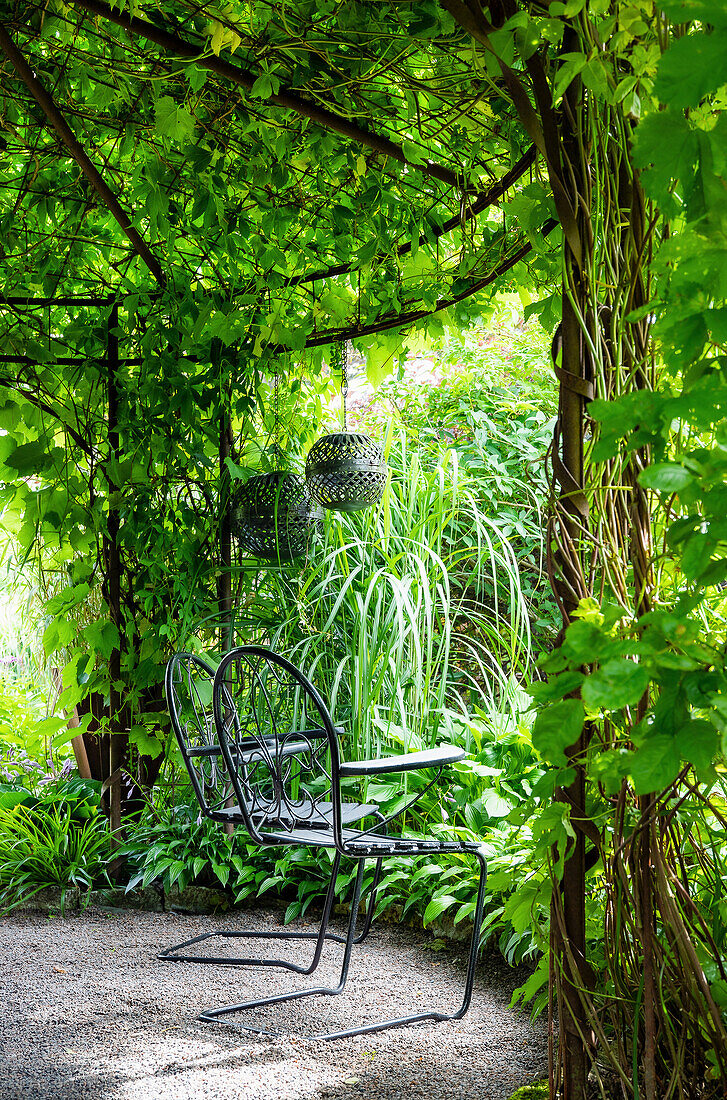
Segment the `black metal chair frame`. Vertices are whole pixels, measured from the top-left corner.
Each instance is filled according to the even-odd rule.
[[[216,810],[216,820],[242,820],[250,836],[261,845],[303,845],[334,849],[336,853],[313,962],[308,968],[276,961],[267,965],[282,965],[302,973],[312,973],[319,962],[325,938],[345,943],[339,981],[335,986],[317,986],[203,1010],[199,1018],[211,1022],[225,1020],[244,1029],[266,1034],[278,1034],[266,1028],[227,1019],[257,1008],[317,995],[339,995],[346,986],[353,946],[364,938],[370,927],[374,904],[370,903],[361,934],[355,935],[366,860],[377,860],[377,883],[382,860],[389,856],[413,858],[454,852],[471,854],[479,865],[479,881],[462,1003],[453,1011],[429,1010],[308,1037],[318,1039],[336,1039],[423,1021],[459,1020],[467,1013],[471,1000],[485,899],[486,863],[482,846],[476,842],[446,841],[392,835],[383,831],[395,818],[400,818],[436,782],[446,766],[465,757],[462,749],[449,745],[387,758],[345,762],[341,755],[340,734],[321,695],[307,677],[285,657],[261,646],[243,646],[232,650],[222,659],[213,679],[213,712],[217,741],[222,752],[236,800],[235,810]],[[430,768],[436,773],[427,786],[387,819],[372,813],[374,807],[343,800],[342,782]],[[358,863],[346,937],[333,936],[328,930],[339,863],[343,856]],[[266,965],[262,960],[238,960],[245,965]],[[289,938],[308,938],[313,934],[292,932]],[[369,828],[362,827],[367,817],[374,820]],[[195,958],[164,953],[164,957]]]
[[[208,711],[197,687],[195,673],[209,683],[211,703],[215,669],[197,654],[181,652],[174,655],[166,665],[165,690],[173,729],[202,815],[223,824],[246,825],[253,836],[248,819],[232,802],[234,790],[217,736],[212,711]],[[346,938],[328,929],[342,854],[337,852],[334,858],[318,931],[214,929],[160,951],[157,958],[175,961],[234,966],[282,968],[303,975],[312,975],[320,961],[325,940],[346,944]],[[310,962],[302,965],[290,960],[267,957],[235,957],[189,953],[184,950],[209,939],[314,941],[314,952]],[[372,925],[382,861],[378,859],[363,925],[354,943],[364,942]],[[236,757],[242,767],[258,747],[257,743]],[[186,696],[191,708],[185,716],[180,697],[180,685],[186,686]],[[296,752],[296,746],[289,742],[285,751],[289,754]],[[297,752],[305,747],[298,741]]]

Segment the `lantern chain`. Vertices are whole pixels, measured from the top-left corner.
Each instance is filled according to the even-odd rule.
[[[276,464],[279,462],[282,452],[280,444],[280,411],[279,402],[280,376],[279,365],[276,365],[273,387],[273,413],[274,417],[273,432],[273,443],[271,448]]]
[[[341,341],[336,345],[334,354],[337,365],[340,364],[341,376],[342,411],[343,421],[343,430],[347,432],[347,411],[346,404],[348,392],[348,349],[346,341]]]

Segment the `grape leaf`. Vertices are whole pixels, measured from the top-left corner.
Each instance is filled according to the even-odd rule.
[[[707,95],[715,91],[727,81],[727,32],[720,31],[709,34],[702,33],[687,35],[676,40],[661,58],[654,87],[655,94],[664,102],[668,102],[672,108],[695,107]]]
[[[554,704],[539,712],[534,723],[532,735],[533,745],[544,758],[554,763],[562,764],[566,763],[565,749],[574,744],[577,740],[583,727],[584,717],[583,705],[580,699],[566,699]]]
[[[163,96],[157,101],[155,111],[155,129],[158,136],[174,141],[183,141],[191,137],[194,130],[194,119],[186,108],[178,104],[169,96]]]
[[[642,696],[650,681],[649,671],[643,666],[624,658],[614,658],[607,661],[586,680],[582,689],[582,696],[587,705],[595,709],[602,708],[613,710],[637,703]]]
[[[675,179],[690,180],[693,176],[699,148],[697,138],[688,121],[681,113],[670,110],[650,114],[640,122],[636,130],[634,145],[634,162],[642,171],[642,183],[648,194],[663,206],[672,208],[671,190]]]

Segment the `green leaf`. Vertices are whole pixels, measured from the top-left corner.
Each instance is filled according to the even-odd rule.
[[[375,339],[366,350],[366,371],[367,379],[374,388],[378,387],[381,383],[394,369],[396,353],[401,350],[401,338],[397,333],[394,337],[383,335]]]
[[[639,701],[650,682],[650,673],[644,666],[623,658],[616,658],[607,661],[585,680],[582,690],[583,701],[592,709],[616,710],[628,705],[634,705]]]
[[[302,906],[300,900],[295,900],[288,905],[284,917],[284,925],[288,925],[293,920],[299,916],[301,912]]]
[[[224,460],[230,474],[231,480],[238,480],[245,481],[249,478],[250,474],[249,470],[233,462],[233,461],[228,455]]]
[[[44,442],[37,440],[22,445],[14,449],[5,460],[6,465],[16,470],[22,476],[30,475],[43,467],[47,458],[47,450]]]
[[[572,81],[584,68],[588,60],[586,55],[581,53],[563,53],[562,62],[557,71],[553,95],[553,102],[557,105],[565,91]]]
[[[213,860],[212,863],[212,869],[218,879],[223,886],[227,885],[229,879],[230,869],[228,863],[220,863]]]
[[[262,72],[255,81],[251,89],[250,94],[253,98],[268,99],[278,92],[280,84],[280,78],[275,74],[271,72]]]
[[[664,0],[660,5],[673,23],[678,24],[685,24],[696,21],[721,27],[727,26],[727,7],[722,0],[670,0]]]
[[[140,755],[150,757],[155,760],[163,751],[163,746],[159,739],[148,732],[148,730],[143,725],[135,725],[130,728],[129,733],[129,743],[135,745]]]
[[[44,632],[42,638],[43,648],[47,656],[53,653],[60,645],[59,639],[58,620],[54,619],[49,623]]]
[[[434,898],[430,901],[426,908],[422,918],[424,926],[437,918],[450,907],[459,903],[459,899],[451,895],[444,894]]]
[[[157,102],[155,108],[155,129],[158,136],[162,138],[167,138],[173,141],[183,141],[190,138],[194,130],[194,119],[186,108],[178,104],[169,96],[162,96]]]
[[[512,803],[503,798],[494,790],[489,790],[484,792],[482,799],[483,806],[488,817],[493,818],[502,818],[507,816],[512,808]]]
[[[727,82],[727,33],[718,30],[710,34],[700,33],[688,34],[676,40],[663,55],[659,62],[654,88],[655,94],[672,108],[696,107],[703,98]]]
[[[584,674],[576,671],[567,670],[555,676],[549,676],[547,681],[532,683],[529,688],[529,692],[536,701],[541,702],[558,700],[579,690],[585,678]]]
[[[711,983],[709,988],[713,998],[720,1009],[723,1013],[727,1013],[727,981],[723,979],[719,979]]]
[[[665,735],[656,735],[651,737],[638,749],[632,755],[629,769],[636,793],[642,795],[663,790],[673,781],[680,769],[681,757],[678,739]]]
[[[727,307],[723,307],[716,309],[710,310],[707,316],[707,323],[711,339],[716,343],[721,344],[727,344]]]
[[[580,618],[570,624],[566,631],[565,639],[562,649],[563,654],[570,658],[573,663],[584,664],[591,663],[609,648],[609,638],[601,628],[601,624],[591,618]],[[557,656],[557,650],[553,656]]]
[[[718,734],[713,724],[701,718],[687,723],[680,728],[677,734],[681,757],[693,764],[700,769],[706,769],[712,761],[718,749]]]
[[[427,153],[417,145],[406,139],[402,141],[402,150],[407,161],[412,164],[417,165],[422,164],[426,164],[427,160]]]
[[[504,914],[516,932],[523,932],[527,929],[532,927],[538,909],[548,904],[551,892],[550,883],[529,881],[517,887],[516,891],[508,900],[504,909]]]
[[[75,737],[80,736],[85,733],[92,720],[93,716],[90,712],[81,716],[80,722],[77,726],[69,727],[66,721],[62,719],[57,719],[58,724],[58,732],[53,735],[52,742],[54,747],[58,748],[73,741]]]
[[[83,635],[91,650],[106,659],[110,657],[114,649],[119,647],[120,641],[118,629],[114,623],[101,620],[89,624],[83,631]]]
[[[679,492],[693,483],[693,477],[682,465],[675,463],[664,462],[660,463],[654,463],[647,467],[639,476],[639,482],[642,486],[669,493]]]
[[[17,806],[21,806],[32,807],[37,801],[37,797],[25,788],[14,788],[7,784],[2,784],[0,787],[0,806],[4,809],[13,809]]]
[[[545,710],[539,712],[534,723],[532,735],[533,744],[542,757],[556,764],[567,764],[565,750],[577,741],[582,729],[585,718],[582,701],[578,699],[566,699],[548,706]]]
[[[634,163],[641,169],[642,181],[645,190],[659,205],[672,211],[674,204],[671,193],[675,180],[689,181],[692,177],[699,150],[697,137],[689,122],[682,113],[669,108],[665,111],[651,113],[637,125],[634,142]]]
[[[197,92],[204,86],[209,76],[209,70],[203,68],[195,64],[191,64],[185,67],[184,73],[185,77],[189,83],[193,91]]]

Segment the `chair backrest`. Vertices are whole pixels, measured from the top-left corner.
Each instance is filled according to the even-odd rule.
[[[214,669],[207,661],[194,654],[183,652],[173,655],[167,665],[165,679],[166,696],[173,728],[198,801],[206,816],[225,818],[223,810],[230,801],[233,791],[226,763],[222,753],[216,731],[212,705]]]
[[[337,732],[325,701],[304,673],[284,657],[262,646],[244,646],[235,648],[223,657],[214,678],[213,711],[221,747],[226,759],[240,809],[245,813],[249,832],[260,841],[266,832],[291,833],[300,827],[332,825],[340,837],[340,797],[338,793],[339,750]]]

